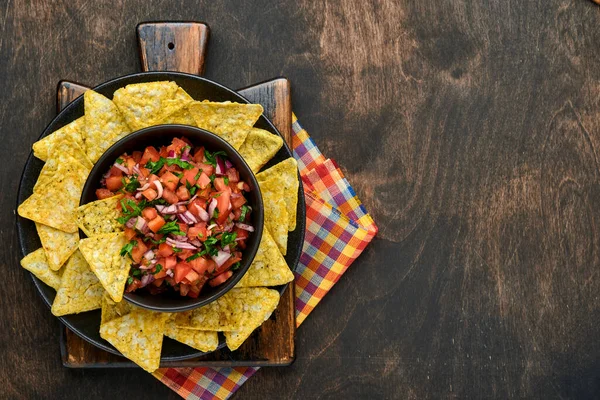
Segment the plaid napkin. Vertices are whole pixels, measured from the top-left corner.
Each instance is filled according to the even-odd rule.
[[[304,187],[307,211],[305,240],[301,257],[295,273],[296,295],[296,321],[299,326],[363,250],[376,234],[378,229],[335,162],[324,157],[308,134],[293,115],[293,152],[298,164]],[[227,399],[250,377],[258,371],[258,367],[212,368],[179,368],[159,369],[153,375],[184,398],[190,400]]]

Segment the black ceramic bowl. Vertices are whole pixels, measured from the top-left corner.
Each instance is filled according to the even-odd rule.
[[[205,130],[189,126],[179,125],[159,125],[140,130],[123,138],[111,146],[102,156],[94,166],[89,175],[83,189],[80,201],[81,205],[97,200],[95,192],[101,185],[102,176],[108,171],[118,157],[126,152],[130,154],[134,151],[142,151],[148,146],[159,148],[164,145],[169,145],[174,137],[185,137],[196,147],[202,146],[211,152],[220,151],[225,151],[229,160],[239,172],[240,178],[250,186],[251,190],[246,196],[248,202],[252,209],[251,222],[255,229],[250,235],[247,241],[247,245],[242,254],[241,266],[226,283],[216,287],[205,285],[197,298],[183,297],[173,291],[168,291],[160,294],[154,295],[142,290],[123,294],[126,300],[138,306],[156,311],[167,312],[180,312],[203,306],[215,300],[234,287],[247,271],[258,249],[262,235],[264,219],[262,198],[258,184],[250,168],[238,152],[230,145],[218,136]],[[82,231],[80,236],[85,237]]]

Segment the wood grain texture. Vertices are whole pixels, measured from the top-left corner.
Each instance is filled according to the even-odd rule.
[[[69,104],[83,94],[83,93],[90,88],[72,81],[62,80],[58,83],[57,90],[57,96],[56,103],[57,113],[63,109]]]
[[[293,84],[293,110],[323,152],[336,160],[381,228],[380,234],[297,331],[297,360],[288,368],[264,368],[240,388],[234,399],[284,398],[289,399],[496,398],[585,399],[600,398],[599,220],[600,184],[596,159],[600,142],[600,9],[592,1],[438,0],[357,2],[347,0],[270,2],[265,0],[226,2],[188,0],[123,2],[70,0],[20,2],[13,0],[0,4],[0,92],[5,95],[0,107],[0,191],[0,234],[5,244],[0,249],[2,306],[0,312],[0,398],[104,399],[109,398],[179,399],[177,395],[140,370],[72,370],[61,367],[58,351],[58,324],[41,302],[25,272],[18,267],[14,214],[17,178],[34,142],[55,112],[53,87],[63,76],[93,84],[139,69],[133,26],[142,20],[206,20],[213,28],[205,75],[230,87],[242,87],[277,76],[287,76]]]
[[[206,24],[194,22],[153,22],[149,23],[142,23],[137,26],[137,33],[141,64],[144,71],[169,71],[186,72],[191,74],[202,75],[204,71],[206,49],[209,37],[209,28]]]

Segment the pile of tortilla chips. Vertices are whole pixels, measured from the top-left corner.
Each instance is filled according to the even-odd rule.
[[[280,293],[268,288],[291,282],[294,277],[285,260],[288,231],[295,230],[298,186],[297,165],[294,159],[290,158],[264,171],[258,172],[279,150],[284,142],[280,137],[253,126],[264,110],[257,104],[242,104],[227,102],[196,101],[174,82],[161,81],[129,85],[116,91],[112,100],[91,90],[84,93],[85,115],[33,144],[34,155],[45,162],[31,196],[18,207],[19,215],[35,222],[42,246],[22,259],[21,265],[57,292],[52,307],[52,314],[59,316],[101,309],[100,335],[124,355],[149,372],[158,369],[164,335],[203,352],[215,351],[219,343],[218,332],[222,332],[229,348],[234,351],[268,318],[278,305]],[[120,215],[117,206],[120,195],[78,206],[83,186],[93,165],[112,144],[135,130],[167,123],[175,123],[196,126],[213,132],[226,140],[239,151],[258,178],[265,209],[265,226],[258,251],[249,269],[233,290],[210,304],[192,311],[175,314],[160,313],[139,308],[122,299],[130,267],[128,260],[119,254],[126,241],[121,224],[116,220]],[[87,237],[80,240],[79,228]]]

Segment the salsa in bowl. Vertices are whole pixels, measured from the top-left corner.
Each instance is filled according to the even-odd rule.
[[[128,242],[121,250],[121,256],[128,260],[130,267],[124,297],[134,304],[157,311],[172,312],[188,310],[210,303],[231,289],[249,268],[259,245],[263,227],[263,207],[259,188],[253,173],[236,150],[219,137],[205,130],[181,125],[162,125],[144,129],[126,137],[107,150],[92,170],[84,187],[80,204],[115,196],[121,197],[117,204],[120,214],[118,221],[123,227]]]

